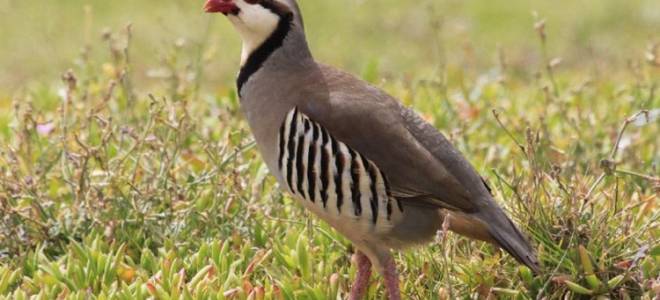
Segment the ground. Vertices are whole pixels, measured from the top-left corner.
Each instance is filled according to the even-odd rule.
[[[221,15],[203,15],[200,1],[30,1],[0,0],[0,299],[225,299],[333,299],[345,296],[355,275],[351,244],[280,191],[261,160],[240,109],[233,82],[240,54],[238,37]],[[443,132],[487,180],[497,200],[530,237],[543,263],[543,272],[537,276],[494,247],[441,231],[433,243],[395,254],[406,299],[494,298],[521,299],[591,298],[652,299],[660,296],[660,212],[658,208],[660,149],[660,5],[655,1],[525,1],[521,0],[465,1],[335,0],[331,1],[301,1],[311,46],[318,59],[352,72],[391,93],[416,110]],[[369,288],[369,299],[383,299],[384,287],[377,276]]]

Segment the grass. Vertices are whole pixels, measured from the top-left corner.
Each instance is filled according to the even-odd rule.
[[[0,33],[10,42],[0,47],[2,69],[11,70],[0,78],[0,299],[333,299],[345,296],[355,272],[350,243],[279,191],[256,151],[231,83],[239,53],[236,38],[226,23],[200,14],[199,5],[168,2],[155,6],[147,1],[90,2],[44,3],[40,10],[28,2],[0,1],[0,20],[23,26],[0,26]],[[451,139],[489,181],[497,199],[531,236],[545,268],[537,277],[493,247],[443,232],[433,244],[397,254],[404,294],[410,299],[494,298],[515,299],[597,298],[652,299],[660,298],[659,120],[660,51],[653,36],[658,8],[652,1],[633,1],[625,5],[616,1],[488,2],[422,1],[414,8],[393,0],[355,2],[339,1],[318,3],[303,2],[313,49],[319,59],[348,68],[414,107]],[[374,279],[368,298],[383,299],[381,282]],[[34,47],[34,32],[48,36],[52,46]],[[125,26],[123,12],[128,10],[132,27]],[[46,19],[46,14],[80,17]],[[96,34],[109,24],[113,29]]]

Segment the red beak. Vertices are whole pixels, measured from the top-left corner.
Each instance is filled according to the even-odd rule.
[[[204,7],[204,10],[209,13],[222,13],[226,15],[229,14],[236,14],[239,12],[239,8],[233,2],[233,0],[207,0],[207,1]]]

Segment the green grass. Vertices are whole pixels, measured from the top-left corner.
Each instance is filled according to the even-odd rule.
[[[278,190],[257,153],[232,85],[239,54],[237,37],[222,17],[202,15],[201,3],[172,1],[73,1],[37,3],[0,0],[0,183],[0,299],[325,299],[345,297],[355,273],[350,243]],[[451,234],[440,234],[435,243],[396,254],[404,294],[410,299],[490,298],[517,299],[599,298],[652,299],[660,296],[660,211],[658,207],[660,151],[660,50],[657,46],[660,6],[653,1],[453,1],[335,0],[320,2],[302,1],[311,44],[318,58],[361,75],[412,106],[449,137],[487,179],[497,199],[532,238],[545,270],[537,277],[495,248]],[[368,298],[384,299],[382,282],[374,279]],[[131,37],[124,25],[132,21]]]

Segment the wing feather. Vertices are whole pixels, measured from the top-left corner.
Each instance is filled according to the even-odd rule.
[[[440,132],[419,117],[415,112],[406,108],[393,98],[380,90],[354,78],[350,75],[324,66],[323,69],[329,93],[327,99],[306,102],[300,108],[303,112],[329,130],[331,134],[357,151],[363,154],[375,163],[389,179],[393,195],[403,199],[430,199],[440,207],[463,211],[468,213],[476,211],[483,198],[479,196],[487,191],[482,183],[481,178],[471,166]]]

